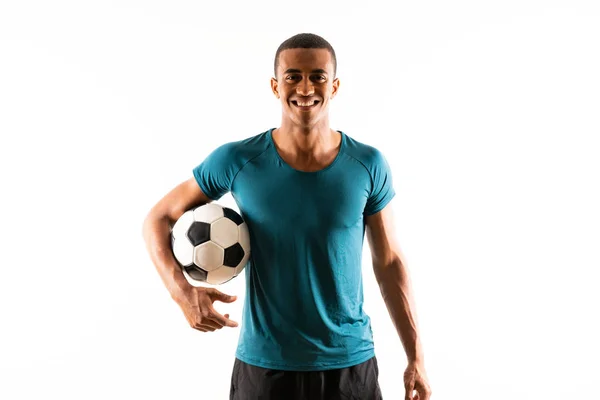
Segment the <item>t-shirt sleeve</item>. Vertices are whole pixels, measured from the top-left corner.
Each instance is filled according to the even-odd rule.
[[[395,195],[395,190],[394,190],[391,170],[383,154],[376,149],[374,155],[370,168],[372,183],[372,188],[366,203],[364,211],[364,215],[372,215],[382,210],[392,199]]]
[[[235,148],[233,143],[227,143],[217,148],[211,153],[198,165],[193,170],[193,174],[203,193],[214,201],[218,200],[231,190],[231,186],[236,173],[235,152]]]

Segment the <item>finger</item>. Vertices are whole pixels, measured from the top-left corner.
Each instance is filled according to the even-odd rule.
[[[206,327],[204,327],[202,323],[201,323],[197,320],[193,320],[191,324],[190,324],[193,329],[199,330],[204,332],[206,331]]]
[[[223,326],[209,318],[211,318],[211,316],[209,312],[207,315],[203,317],[202,315],[197,315],[193,322],[193,327],[196,328],[201,328],[205,330],[206,331],[212,331],[216,329],[221,329]]]
[[[215,332],[213,331],[218,330],[212,327],[206,325],[202,325],[202,328],[205,329],[205,332]]]
[[[212,324],[216,325],[217,324],[211,321],[210,321],[206,318],[201,318],[203,317],[199,314],[196,315],[190,319],[190,324],[192,328],[205,332],[207,332],[210,328],[210,330],[214,330],[215,329],[209,325]]]
[[[213,308],[211,308],[210,312],[209,319],[223,326],[236,327],[238,326],[238,323],[220,314]]]
[[[222,329],[223,327],[223,326],[211,320],[205,320],[207,321],[203,321],[201,325],[202,326],[205,328],[212,330],[218,329]]]
[[[211,294],[214,300],[216,300],[227,303],[231,303],[237,299],[237,296],[232,295],[228,295],[219,291],[215,289],[214,288],[212,292],[211,290]]]
[[[212,331],[216,329],[220,329],[223,327],[213,321],[212,321],[205,318],[201,320],[197,319],[194,324],[194,328],[199,328],[205,332]]]

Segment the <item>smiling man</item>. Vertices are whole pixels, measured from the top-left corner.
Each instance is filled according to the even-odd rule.
[[[247,293],[231,381],[230,400],[285,399],[285,400],[382,399],[370,319],[363,309],[362,252],[365,233],[371,250],[373,267],[382,295],[406,352],[408,364],[403,376],[407,399],[427,400],[431,393],[426,376],[407,270],[394,235],[393,219],[390,202],[395,195],[390,169],[382,153],[374,147],[361,143],[342,131],[330,129],[329,105],[338,93],[340,82],[336,75],[337,60],[332,46],[319,35],[304,33],[289,38],[280,45],[276,53],[272,92],[281,101],[282,115],[279,127],[218,147],[193,170],[193,177],[174,188],[153,207],[144,222],[144,233],[149,253],[163,281],[182,310],[190,326],[203,332],[239,325],[214,310],[213,301],[233,302],[237,298],[208,287],[192,287],[185,280],[170,251],[169,229],[184,211],[197,205],[220,199],[226,193],[231,192],[249,228],[252,254],[245,271]]]

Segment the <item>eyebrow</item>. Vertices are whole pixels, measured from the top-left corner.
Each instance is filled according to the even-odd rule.
[[[290,73],[301,73],[302,71],[297,69],[289,68],[284,72],[285,74]],[[327,74],[327,71],[323,69],[316,69],[310,72],[313,73],[318,73]]]

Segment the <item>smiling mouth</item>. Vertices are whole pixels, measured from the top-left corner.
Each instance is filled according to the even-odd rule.
[[[315,100],[299,103],[298,101],[294,100],[290,102],[297,108],[301,110],[308,110],[313,108],[317,106],[320,102],[321,101]]]

